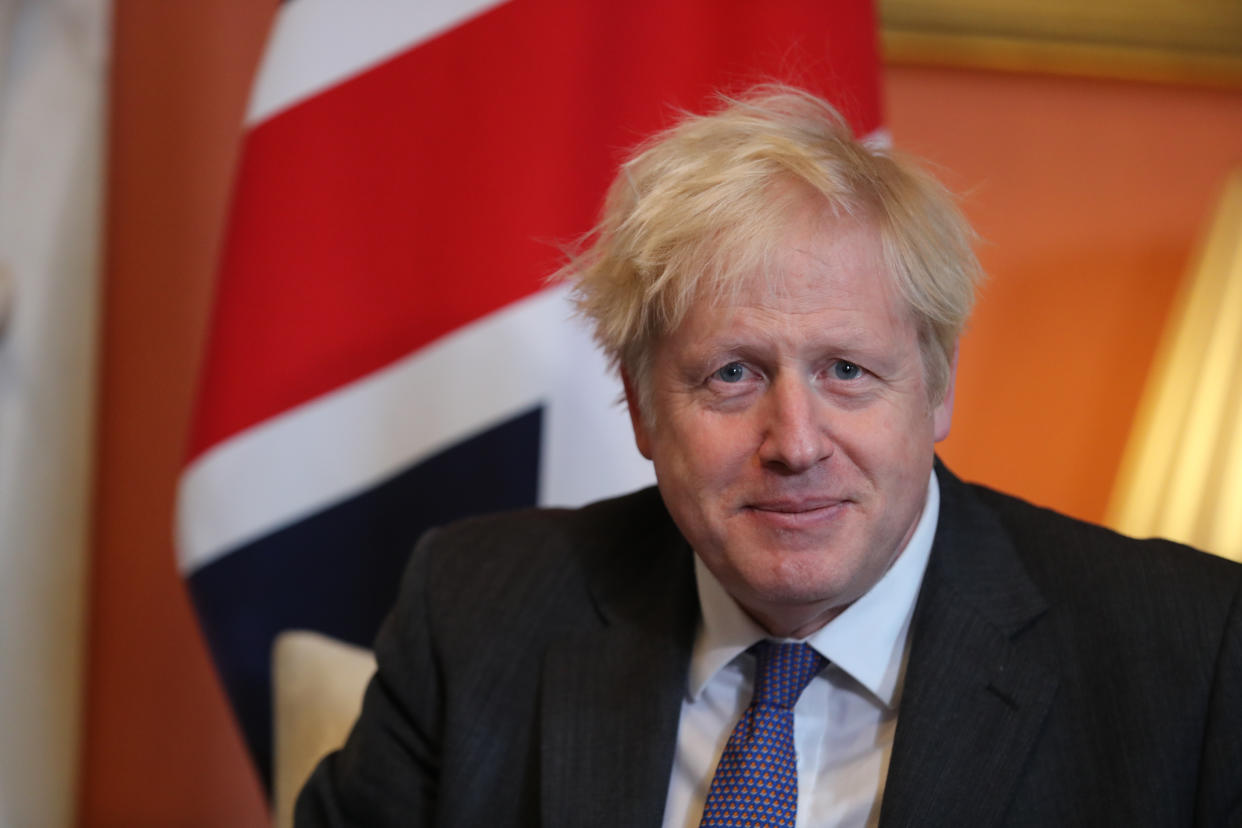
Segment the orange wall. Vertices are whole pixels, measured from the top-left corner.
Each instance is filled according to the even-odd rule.
[[[1183,276],[1227,170],[1242,165],[1242,94],[1133,83],[1063,79],[948,70],[889,68],[886,81],[888,122],[898,145],[936,161],[981,234],[980,257],[990,276],[960,354],[956,420],[941,455],[961,474],[1088,519],[1101,521],[1138,398],[1171,300]]]
[[[171,517],[219,235],[248,83],[275,1],[232,0],[201,4],[116,0],[115,34],[97,503],[85,739],[80,809],[84,826],[258,826],[266,823],[263,804],[172,563]],[[992,276],[962,351],[955,432],[942,452],[956,470],[1085,517],[1100,518],[1131,414],[1167,307],[1225,169],[1242,161],[1242,95],[1130,84],[902,68],[888,71],[888,119],[898,143],[941,164],[984,238],[983,259]]]

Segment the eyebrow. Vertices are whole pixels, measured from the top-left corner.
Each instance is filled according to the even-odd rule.
[[[749,336],[744,335],[745,325],[737,325],[735,330],[731,330],[714,337],[710,336],[692,341],[689,350],[693,352],[728,352],[752,350],[765,348],[773,337],[767,335]],[[816,350],[866,351],[872,353],[882,349],[882,343],[878,342],[873,329],[861,326],[853,326],[846,329],[835,331],[830,335],[825,333],[824,339],[808,343],[811,349]]]

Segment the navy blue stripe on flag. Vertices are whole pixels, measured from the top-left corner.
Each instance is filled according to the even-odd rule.
[[[415,465],[375,487],[240,548],[193,573],[188,584],[211,651],[251,752],[269,789],[271,776],[271,685],[270,652],[276,634],[288,628],[310,629],[368,647],[393,602],[407,558],[419,536],[428,528],[471,515],[536,505],[543,408],[537,407]]]

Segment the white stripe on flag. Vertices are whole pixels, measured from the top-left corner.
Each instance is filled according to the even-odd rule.
[[[402,469],[541,403],[545,405],[539,489],[540,505],[576,505],[652,483],[652,467],[636,452],[625,407],[612,404],[620,389],[582,323],[572,320],[564,286],[541,292],[475,322],[373,374],[248,429],[210,449],[184,472],[178,494],[178,558],[181,571],[187,575],[238,547],[295,522],[385,480]]]
[[[459,25],[490,8],[500,5],[503,0],[368,0],[364,4],[334,0],[294,0],[281,6],[258,76],[245,123],[250,128],[289,107],[398,54]]]

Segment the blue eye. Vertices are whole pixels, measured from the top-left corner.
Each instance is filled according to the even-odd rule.
[[[837,360],[833,365],[831,370],[835,378],[843,380],[853,380],[862,375],[862,369],[856,364],[842,360]]]
[[[722,381],[728,383],[736,383],[745,378],[746,368],[741,362],[731,362],[714,372],[713,376]]]

